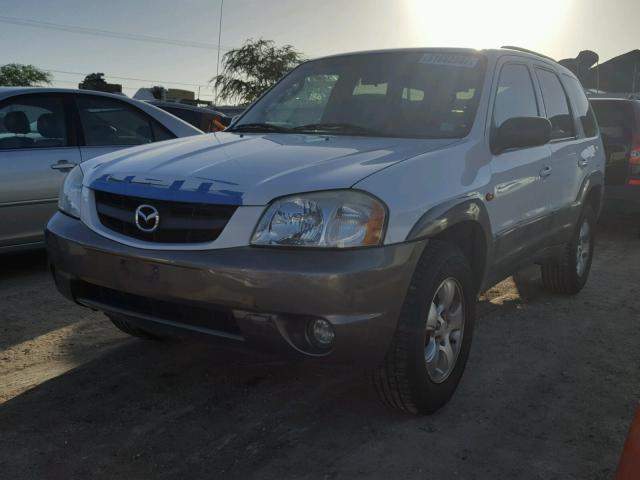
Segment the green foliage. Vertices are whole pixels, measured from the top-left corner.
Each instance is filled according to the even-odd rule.
[[[95,72],[97,73],[92,73],[85,76],[83,83],[100,84],[106,85],[107,83],[105,79],[104,78],[104,73],[100,72]]]
[[[217,89],[219,98],[230,101],[236,101],[240,103],[250,103],[266,90],[274,84],[285,74],[303,61],[303,56],[290,45],[277,47],[273,41],[261,39],[257,40],[250,39],[242,47],[228,51],[223,58],[223,72],[211,80]]]
[[[100,91],[110,93],[120,93],[122,90],[122,86],[119,84],[112,84],[107,82],[104,78],[104,73],[100,72],[97,72],[86,75],[84,80],[77,86],[81,89],[85,89],[89,90]]]
[[[52,78],[51,74],[32,65],[28,65],[12,63],[0,66],[0,86],[36,86],[44,84],[50,84]]]

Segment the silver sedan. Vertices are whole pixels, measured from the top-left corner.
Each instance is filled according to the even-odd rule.
[[[149,104],[121,96],[84,90],[15,87],[17,88],[0,88],[0,253],[42,247],[44,225],[56,209],[58,194],[66,173],[79,163],[100,155],[131,146],[182,137],[197,135],[203,132],[174,116]]]

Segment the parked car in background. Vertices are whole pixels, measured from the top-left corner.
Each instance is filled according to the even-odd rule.
[[[148,100],[147,102],[178,117],[206,133],[208,133],[222,130],[228,126],[231,122],[231,117],[209,108],[195,106],[183,103],[157,100]]]
[[[240,106],[217,106],[213,108],[217,111],[231,118],[235,117],[243,113],[249,106],[247,105]]]
[[[44,225],[56,210],[58,195],[66,173],[78,164],[100,155],[131,146],[202,134],[200,130],[156,107],[120,96],[91,91],[47,88],[15,88],[0,88],[0,197],[0,253],[43,246]]]
[[[606,154],[605,195],[605,206],[613,211],[640,213],[640,101],[636,99],[606,98],[592,98],[591,102],[599,124]]]
[[[308,358],[330,358],[361,362],[370,369],[374,385],[385,404],[412,413],[432,413],[450,400],[462,376],[472,341],[477,295],[527,264],[540,263],[545,287],[560,294],[576,294],[584,287],[590,272],[604,180],[604,152],[595,119],[577,77],[547,57],[508,48],[498,50],[416,49],[345,54],[306,62],[289,73],[224,132],[111,154],[77,167],[66,178],[58,212],[47,226],[47,248],[57,289],[77,303],[105,312],[116,326],[128,334],[151,339],[199,334],[261,348],[269,347]]]

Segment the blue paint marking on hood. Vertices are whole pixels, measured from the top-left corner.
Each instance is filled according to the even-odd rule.
[[[401,161],[447,146],[459,140],[449,139],[407,139],[375,137],[326,136],[299,134],[266,134],[246,135],[224,132],[135,147],[92,159],[83,164],[85,187],[148,199],[249,206],[265,206],[275,198],[296,193],[349,188],[363,179]]]
[[[216,182],[228,186],[234,184],[224,181],[219,181],[192,179],[160,180],[133,175],[120,175],[104,174],[89,184],[91,189],[132,197],[137,197],[141,199],[166,200],[181,202],[238,206],[242,205],[243,192],[226,189],[214,189]]]

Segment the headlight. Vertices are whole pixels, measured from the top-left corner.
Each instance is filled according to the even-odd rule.
[[[252,245],[290,246],[331,248],[344,248],[380,245],[383,241],[386,215],[386,208],[379,200],[365,193],[349,190],[343,190],[295,195],[275,200],[266,210],[258,224],[252,238]]]
[[[59,197],[58,206],[60,210],[66,214],[75,218],[80,218],[82,191],[83,173],[80,166],[76,166],[70,171],[66,177]]]

